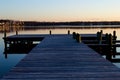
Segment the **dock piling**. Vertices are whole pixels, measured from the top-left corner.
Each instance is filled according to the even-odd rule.
[[[81,35],[79,33],[79,42],[80,44],[82,40],[81,39]]]
[[[76,37],[76,41],[79,42],[78,37],[79,39],[79,34],[77,32]]]
[[[112,41],[112,35],[110,33],[108,36],[107,34],[107,39],[108,43],[107,41],[108,44],[106,56],[106,60],[107,58],[110,62],[112,59],[112,47],[113,43],[112,45],[113,41],[112,43],[113,39]]]
[[[68,35],[70,35],[70,30],[68,30]]]
[[[4,48],[6,52],[7,48],[7,44],[6,37],[7,37],[6,28],[4,31],[4,44],[5,48]]]
[[[77,32],[76,39],[78,43],[81,43],[81,35],[78,33]]]
[[[101,30],[100,33],[103,34],[103,30]]]
[[[115,42],[117,38],[116,33],[116,31],[113,31],[113,44],[116,44],[116,42]],[[113,56],[115,59],[115,54],[117,53],[116,48],[117,47],[113,46]]]
[[[101,32],[97,32],[97,36],[98,44],[102,44],[102,30]]]
[[[77,33],[73,32],[73,39],[76,39],[76,34]]]
[[[49,32],[51,36],[52,32],[52,31],[50,30]]]

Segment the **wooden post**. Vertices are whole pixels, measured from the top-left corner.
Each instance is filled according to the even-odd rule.
[[[68,30],[68,36],[70,34],[70,30]]]
[[[76,40],[78,43],[78,38],[79,34],[77,32],[76,36]]]
[[[108,46],[109,42],[108,44],[109,38],[109,36],[107,32],[105,35],[105,43],[103,44],[107,44],[107,47],[103,48],[103,51],[106,56],[108,52]]]
[[[74,31],[73,33],[73,39],[77,38],[76,37],[76,33]]]
[[[103,34],[103,30],[101,30],[100,33]]]
[[[98,31],[97,34],[97,40],[99,43],[99,37],[98,39],[99,33]]]
[[[78,42],[81,43],[81,35],[79,33]]]
[[[117,38],[116,33],[116,31],[113,31],[113,44],[116,44],[116,42],[115,42]],[[113,50],[113,56],[115,59],[115,55],[117,51],[116,52],[116,47],[114,45]]]
[[[50,30],[49,32],[51,36],[52,32],[52,31]]]
[[[97,32],[97,36],[98,44],[102,44],[102,32]]]
[[[112,47],[113,39],[112,41],[112,36],[113,35],[109,34],[109,43],[110,47]]]
[[[109,43],[110,49],[110,61],[112,58],[112,54],[113,56],[112,52],[113,53],[112,51],[113,39],[111,34],[109,34],[110,39]]]
[[[117,38],[116,35],[116,31],[113,31],[113,35],[116,39]]]
[[[80,34],[77,33],[77,35],[76,39],[78,43],[81,43],[81,38]]]
[[[99,44],[102,44],[102,31],[103,33],[102,29],[101,32],[99,34]]]
[[[102,44],[102,35],[103,31],[102,30],[99,32],[97,32],[97,36],[98,44]],[[97,48],[99,52],[100,53],[104,52],[102,51],[102,47],[101,46]]]
[[[109,40],[108,41],[108,45],[107,50],[108,48],[106,55],[106,59],[110,60],[111,62],[112,58],[112,35],[110,33],[108,36]]]
[[[107,32],[105,36],[106,38],[105,37],[106,41],[106,44],[108,44],[109,37]]]
[[[6,28],[4,31],[4,50],[7,51],[7,44],[6,37],[7,37]]]

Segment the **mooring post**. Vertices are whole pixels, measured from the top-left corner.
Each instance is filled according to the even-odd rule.
[[[76,36],[76,40],[78,43],[78,39],[79,35],[77,32]]]
[[[73,39],[77,38],[76,37],[76,33],[74,31],[73,33]]]
[[[79,33],[78,42],[81,43],[81,35]]]
[[[112,59],[112,35],[110,33],[108,36],[109,40],[108,41],[108,48],[107,46],[108,49],[106,55],[106,59],[107,59],[111,61]]]
[[[81,36],[78,32],[76,38],[76,39],[78,43],[81,43]]]
[[[101,32],[99,34],[99,44],[102,44],[102,31],[103,33],[102,29]]]
[[[116,44],[116,38],[117,40],[116,32],[117,31],[113,31],[113,44]],[[116,47],[114,45],[113,47],[113,57],[115,58],[116,51]]]
[[[79,42],[79,33],[77,33],[77,42]]]
[[[97,32],[97,36],[98,44],[102,44],[102,32]]]
[[[108,44],[109,38],[108,33],[106,33],[105,38],[106,36],[105,41],[106,39],[106,44]]]
[[[103,30],[101,30],[100,33],[103,34]]]
[[[52,32],[52,31],[50,30],[49,32],[51,36]]]
[[[6,36],[7,38],[6,28],[4,31],[4,40],[5,52],[7,49],[7,45]]]
[[[107,32],[105,35],[105,44],[108,45],[104,48],[103,52],[104,50],[105,55],[107,55],[109,49],[108,48],[109,40],[109,36]]]
[[[70,34],[70,30],[68,30],[68,36]]]
[[[102,35],[103,31],[102,30],[99,32],[97,32],[97,36],[98,44],[102,44]],[[102,47],[100,45],[98,48],[99,53],[103,52],[102,51]]]
[[[97,39],[99,45],[99,32],[97,32]]]
[[[116,32],[117,31],[113,31],[113,37],[114,43],[117,38],[116,33]]]

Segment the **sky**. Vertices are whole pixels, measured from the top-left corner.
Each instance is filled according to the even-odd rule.
[[[0,0],[0,19],[11,19],[15,20],[32,21],[47,21],[53,22],[75,21],[120,21],[120,0]]]

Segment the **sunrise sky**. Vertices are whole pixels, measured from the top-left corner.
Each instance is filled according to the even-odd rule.
[[[120,21],[120,0],[0,0],[0,19],[10,19],[19,20],[36,21],[57,21],[55,22],[62,21]]]

